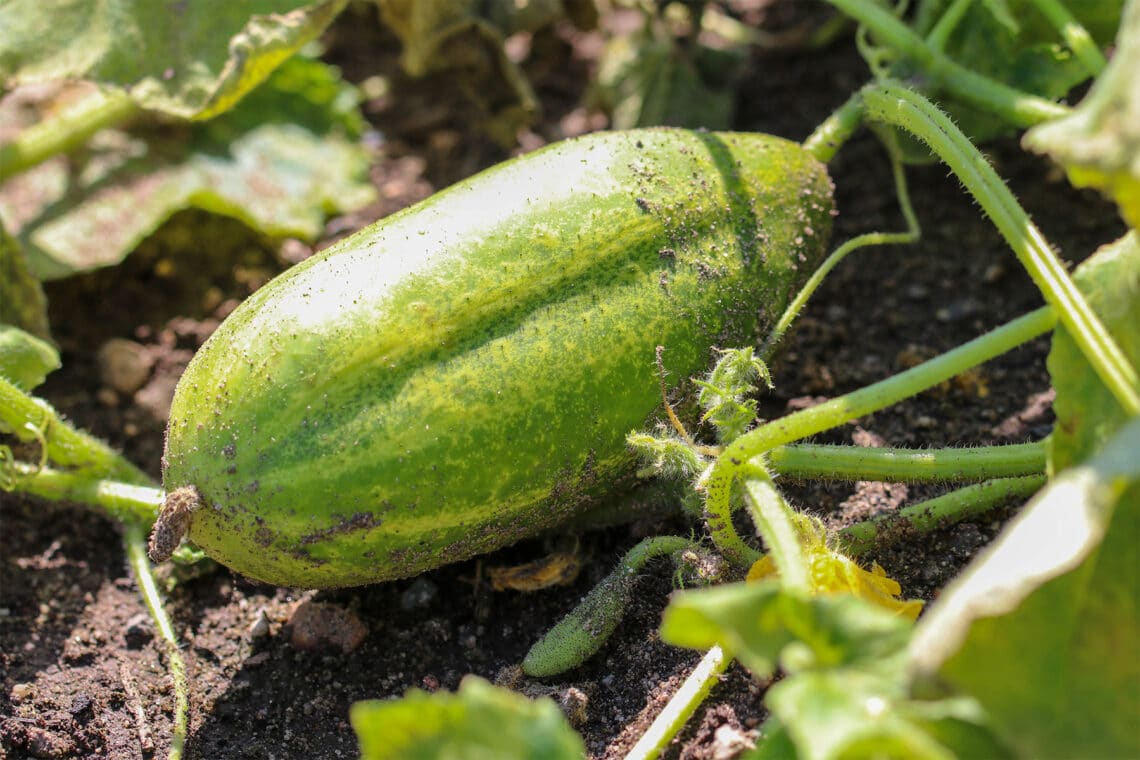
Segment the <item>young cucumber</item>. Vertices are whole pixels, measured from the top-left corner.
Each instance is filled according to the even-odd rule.
[[[635,462],[623,439],[650,419],[661,401],[655,346],[662,346],[669,386],[687,392],[689,377],[710,367],[715,347],[748,344],[760,337],[820,259],[831,226],[831,184],[823,166],[796,144],[770,136],[656,129],[606,133],[570,140],[499,165],[363,230],[279,276],[243,303],[200,350],[181,379],[172,405],[164,462],[168,503],[157,534],[186,535],[211,557],[254,579],[294,587],[337,587],[400,578],[489,551],[564,523],[618,483],[632,483]]]

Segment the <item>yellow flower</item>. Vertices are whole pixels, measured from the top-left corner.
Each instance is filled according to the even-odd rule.
[[[822,542],[811,541],[809,545],[803,547],[810,568],[813,590],[817,594],[830,594],[849,593],[886,609],[900,616],[915,620],[923,607],[923,602],[919,600],[900,600],[901,588],[877,563],[873,563],[870,571],[864,569],[851,559],[840,553],[830,549]],[[753,565],[747,576],[748,582],[776,576],[777,569],[771,555],[766,555]]]

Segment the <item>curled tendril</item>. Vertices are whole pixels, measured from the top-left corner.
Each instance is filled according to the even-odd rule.
[[[48,449],[47,432],[51,422],[52,418],[50,414],[45,414],[45,419],[41,424],[37,425],[31,422],[25,422],[23,428],[30,433],[35,439],[40,446],[39,458],[33,471],[26,476],[30,478],[34,477],[46,467],[48,459]]]

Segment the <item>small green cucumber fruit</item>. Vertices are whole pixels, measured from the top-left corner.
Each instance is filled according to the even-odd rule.
[[[690,376],[707,371],[717,346],[746,345],[760,337],[821,258],[830,229],[831,184],[824,166],[795,143],[765,135],[650,129],[597,134],[562,142],[489,169],[346,239],[282,274],[236,308],[194,358],[177,387],[167,432],[163,483],[174,498],[162,544],[175,544],[183,532],[215,560],[257,580],[293,587],[339,587],[405,577],[498,548],[566,522],[603,494],[634,483],[637,463],[624,442],[628,431],[644,426],[662,403],[654,348],[662,346],[669,387],[691,396]]]

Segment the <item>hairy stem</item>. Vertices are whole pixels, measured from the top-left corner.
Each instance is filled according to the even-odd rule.
[[[874,448],[843,445],[798,444],[776,447],[767,454],[767,464],[781,476],[792,478],[815,478],[851,481],[924,482],[969,481],[1042,474],[1046,465],[1046,447],[1044,441],[1030,443],[983,447],[932,449]]]
[[[139,522],[149,527],[155,520],[161,508],[164,494],[159,488],[114,480],[95,478],[82,471],[66,471],[49,468],[41,468],[21,462],[11,462],[7,466],[10,470],[13,486],[12,490],[51,500],[64,500],[93,505],[102,509],[111,517],[123,523]]]
[[[905,526],[909,533],[926,533],[946,525],[956,523],[973,516],[983,514],[1014,498],[1028,498],[1046,483],[1044,474],[1021,477],[993,479],[959,489],[938,497],[914,504],[874,519],[849,526],[840,531],[840,540],[843,551],[856,556],[870,550],[884,535],[900,535],[899,527]]]
[[[743,484],[754,523],[774,561],[783,586],[791,591],[807,594],[811,594],[811,573],[802,549],[799,531],[796,525],[793,511],[774,484],[766,470],[753,462],[746,475]]]
[[[0,433],[7,432],[24,442],[46,444],[46,456],[48,460],[60,466],[84,471],[85,475],[92,478],[103,478],[137,484],[150,484],[150,478],[102,441],[68,425],[49,404],[24,393],[6,379],[0,377]]]
[[[874,0],[829,0],[833,5],[871,30],[876,37],[897,53],[915,64],[934,85],[943,87],[957,97],[1001,118],[1013,126],[1027,127],[1067,115],[1071,109],[1046,99],[1020,91],[972,71],[957,63],[927,43],[879,3]]]
[[[936,385],[962,372],[1010,350],[1052,329],[1056,320],[1053,309],[1041,308],[928,361],[879,382],[812,407],[766,423],[744,435],[729,445],[713,464],[706,480],[705,512],[715,544],[732,564],[748,567],[761,556],[738,536],[731,522],[731,496],[738,475],[750,460],[780,445],[802,439],[876,411]]]
[[[1046,301],[1056,308],[1058,320],[1064,325],[1102,381],[1129,415],[1140,415],[1140,378],[1075,284],[1058,257],[987,161],[949,118],[921,95],[897,83],[880,82],[863,89],[868,118],[905,129],[928,145],[957,176],[991,219],[1041,291]]]

